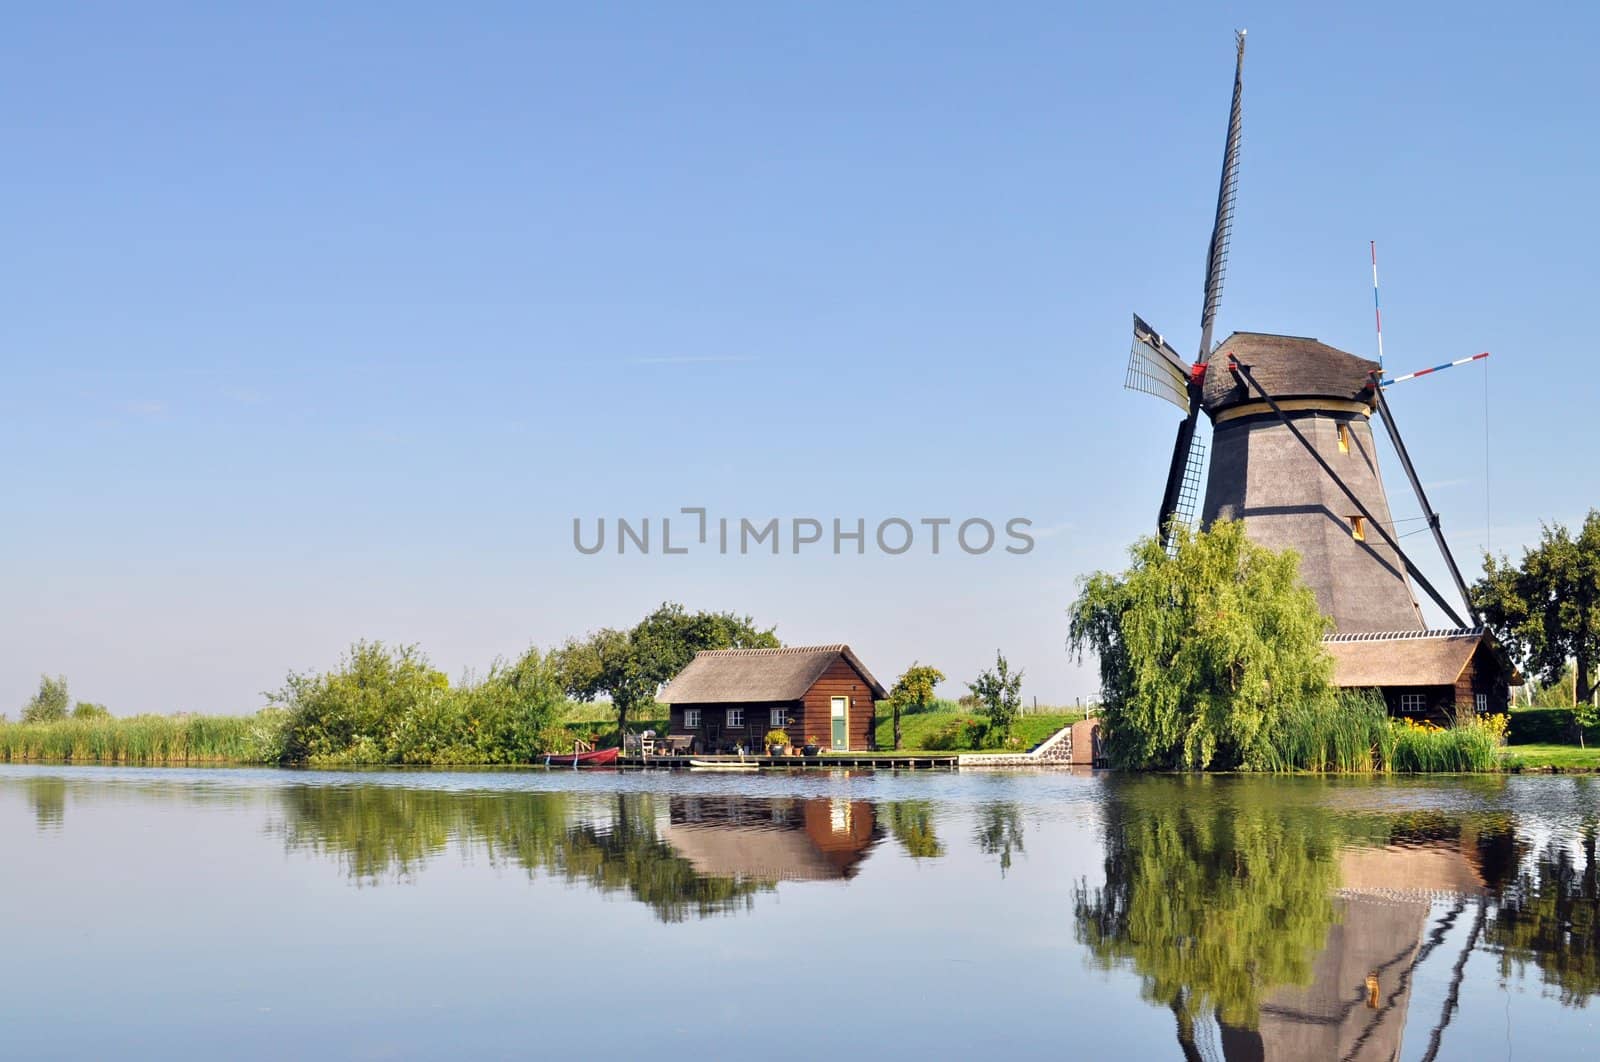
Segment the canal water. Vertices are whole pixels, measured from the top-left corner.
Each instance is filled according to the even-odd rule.
[[[1368,779],[1146,777],[1035,772],[890,773],[322,772],[22,767],[0,767],[0,955],[0,1056],[20,1058],[730,1058],[925,1057],[1197,1059],[1201,1060],[1594,1058],[1600,983],[1596,848],[1600,783],[1584,777]]]

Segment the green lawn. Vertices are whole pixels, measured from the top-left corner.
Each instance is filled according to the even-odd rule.
[[[1600,748],[1592,745],[1584,748],[1565,744],[1520,744],[1508,746],[1502,752],[1505,767],[1514,769],[1518,767],[1526,769],[1554,768],[1564,770],[1600,770]]]
[[[902,752],[923,751],[958,752],[985,751],[1026,751],[1039,744],[1058,730],[1083,718],[1082,712],[1029,714],[1019,717],[1013,731],[1020,748],[1005,750],[977,750],[967,747],[931,750],[929,744],[936,734],[955,722],[983,718],[976,712],[929,712],[902,715]],[[877,750],[893,750],[893,715],[884,709],[879,709],[876,732]]]

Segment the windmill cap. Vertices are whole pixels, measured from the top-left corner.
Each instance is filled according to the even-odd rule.
[[[1203,407],[1211,417],[1230,408],[1261,399],[1226,369],[1229,356],[1247,366],[1256,382],[1275,399],[1322,399],[1345,401],[1366,401],[1370,395],[1370,373],[1378,369],[1378,364],[1307,337],[1236,331],[1219,345],[1210,358],[1204,384]]]

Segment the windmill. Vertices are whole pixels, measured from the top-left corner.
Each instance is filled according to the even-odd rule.
[[[1444,637],[1444,632],[1428,632],[1411,586],[1414,581],[1455,625],[1457,645],[1391,645],[1385,650],[1340,648],[1333,656],[1350,661],[1351,684],[1424,688],[1439,702],[1450,696],[1481,706],[1480,687],[1490,689],[1490,702],[1505,703],[1498,663],[1479,661],[1478,616],[1403,442],[1383,391],[1396,380],[1384,380],[1380,364],[1306,337],[1259,332],[1234,332],[1213,346],[1212,333],[1219,306],[1237,195],[1245,32],[1236,33],[1236,59],[1231,108],[1213,225],[1207,254],[1199,349],[1195,362],[1187,362],[1164,336],[1136,314],[1125,387],[1168,400],[1182,410],[1158,517],[1158,531],[1170,550],[1175,526],[1194,522],[1205,455],[1194,434],[1201,411],[1212,425],[1210,462],[1199,517],[1206,526],[1219,519],[1240,519],[1250,540],[1277,550],[1293,548],[1301,558],[1301,574],[1340,638],[1400,641]],[[1383,484],[1370,420],[1379,413],[1461,599],[1448,600],[1399,546]],[[1404,669],[1430,653],[1431,669]],[[1390,682],[1406,672],[1413,680]]]

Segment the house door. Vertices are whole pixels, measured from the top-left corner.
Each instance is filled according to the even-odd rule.
[[[848,713],[849,699],[845,697],[832,697],[831,702],[831,748],[836,751],[848,751]]]

